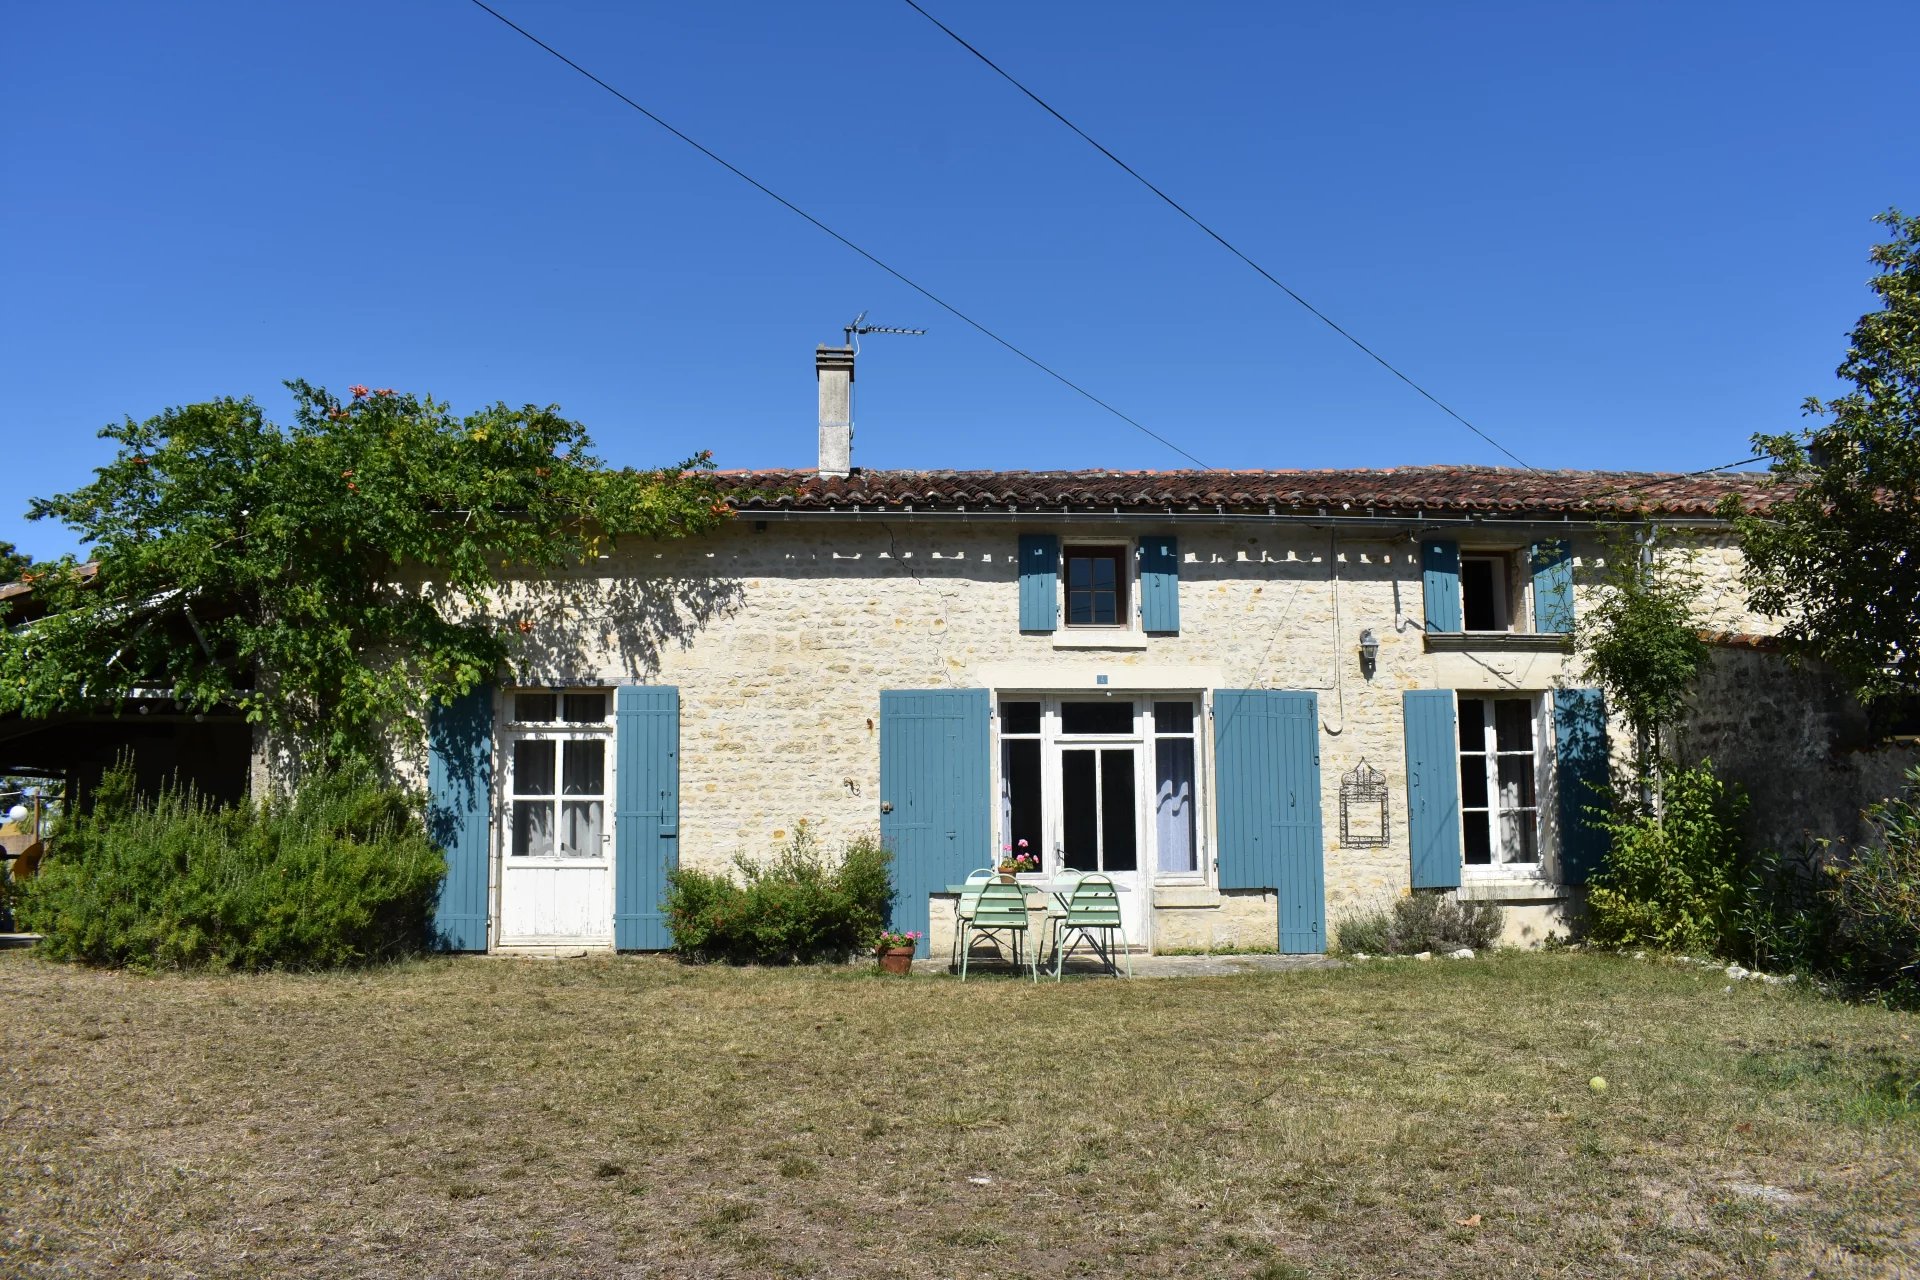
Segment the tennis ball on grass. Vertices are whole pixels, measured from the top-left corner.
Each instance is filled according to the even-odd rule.
[[[1608,1083],[1603,1077],[1595,1076],[1590,1080],[1589,1085],[1590,1089],[1596,1093],[1604,1093],[1608,1088]]]

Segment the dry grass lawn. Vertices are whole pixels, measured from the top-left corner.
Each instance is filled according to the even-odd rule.
[[[1220,1277],[1890,1275],[1920,1274],[1920,1060],[1916,1019],[1676,966],[1567,954],[1227,978],[1050,984],[682,967],[669,961],[431,961],[363,975],[206,977],[98,972],[50,965],[19,952],[0,954],[0,1266],[10,1276],[843,1277],[1097,1275]]]

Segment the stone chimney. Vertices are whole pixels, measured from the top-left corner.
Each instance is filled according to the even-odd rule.
[[[818,472],[821,477],[847,478],[851,470],[852,422],[852,385],[854,374],[854,348],[821,346],[816,348],[816,368],[819,402],[819,451]]]

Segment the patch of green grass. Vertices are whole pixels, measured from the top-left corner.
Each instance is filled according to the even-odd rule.
[[[8,1275],[573,1276],[586,1274],[889,1277],[983,1273],[1219,1277],[1755,1275],[1896,1276],[1920,1272],[1920,1028],[1913,1017],[1677,967],[1568,952],[1494,956],[1474,965],[1383,965],[1277,974],[1073,984],[871,981],[858,969],[760,970],[633,959],[550,962],[431,960],[353,975],[145,976],[76,969],[0,952],[0,1246]]]

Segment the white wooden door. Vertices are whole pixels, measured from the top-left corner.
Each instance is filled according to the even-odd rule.
[[[513,725],[505,745],[500,886],[500,942],[504,945],[548,944],[611,945],[613,936],[612,739],[606,723],[605,694],[517,694]]]

